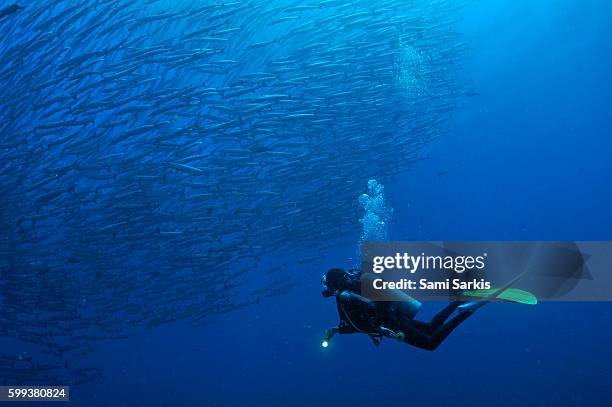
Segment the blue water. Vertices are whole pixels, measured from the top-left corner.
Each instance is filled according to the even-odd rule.
[[[538,406],[610,405],[612,398],[609,393],[612,329],[612,307],[605,303],[545,303],[532,308],[499,303],[484,309],[459,329],[434,354],[388,342],[375,349],[366,337],[340,337],[324,352],[318,345],[324,329],[336,323],[334,305],[318,296],[318,278],[325,268],[346,262],[346,253],[340,253],[303,276],[303,283],[298,292],[231,315],[211,327],[196,329],[174,326],[147,332],[132,340],[110,343],[98,353],[108,372],[103,381],[89,384],[75,391],[75,399],[102,406],[112,401],[116,405],[336,405],[371,406],[376,405],[461,406],[465,405]],[[417,164],[412,172],[386,187],[395,210],[391,231],[391,239],[610,239],[612,230],[611,153],[612,46],[609,28],[610,6],[604,1],[494,1],[478,1],[462,10],[461,29],[472,48],[465,71],[479,95],[468,100],[455,115],[452,133],[432,144],[427,159]]]
[[[87,359],[103,368],[103,379],[74,387],[71,405],[96,406],[235,406],[239,405],[352,406],[408,405],[413,406],[519,406],[606,406],[612,403],[609,387],[612,358],[612,305],[605,303],[542,303],[533,308],[501,303],[487,306],[453,333],[437,351],[431,353],[388,341],[376,349],[365,336],[337,337],[327,350],[318,345],[325,329],[338,323],[334,303],[319,296],[319,277],[328,267],[346,267],[356,247],[352,246],[328,253],[325,261],[285,271],[298,274],[303,283],[293,292],[228,315],[208,326],[193,329],[178,323],[143,331],[135,338],[106,342]],[[462,17],[457,27],[471,46],[463,73],[478,95],[464,100],[452,119],[450,133],[428,146],[424,159],[385,188],[394,211],[389,233],[391,239],[589,240],[612,239],[612,137],[612,102],[612,45],[610,31],[611,6],[606,1],[542,0],[479,0],[456,12]],[[426,304],[425,314],[434,312],[442,304]]]

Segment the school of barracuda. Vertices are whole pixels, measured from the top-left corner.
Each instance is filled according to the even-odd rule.
[[[311,254],[354,243],[360,235],[356,201],[371,177],[384,181],[407,170],[428,142],[444,133],[458,100],[469,93],[458,74],[467,46],[453,28],[456,0],[165,1],[101,0],[34,0],[21,4],[0,0],[0,336],[36,346],[36,352],[0,353],[0,381],[10,384],[61,382],[82,383],[99,377],[98,368],[80,366],[78,361],[102,340],[137,335],[138,329],[184,319],[196,327],[213,321],[215,317],[291,290],[299,280],[290,262],[263,269],[261,263],[274,264],[275,253],[287,252],[301,264],[321,260]]]

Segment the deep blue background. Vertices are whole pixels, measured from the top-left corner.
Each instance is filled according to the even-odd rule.
[[[91,358],[105,369],[105,378],[73,389],[73,404],[78,405],[324,405],[410,405],[461,406],[465,405],[532,406],[612,405],[610,391],[612,355],[612,305],[603,303],[547,303],[532,307],[496,303],[484,308],[455,332],[434,354],[391,342],[375,349],[364,336],[337,337],[330,348],[323,351],[318,344],[325,329],[336,324],[335,305],[319,297],[319,277],[330,266],[347,266],[355,247],[347,247],[308,269],[290,266],[286,272],[300,274],[303,282],[294,294],[273,298],[260,305],[228,316],[211,326],[191,329],[179,324],[147,331],[130,340],[108,342]],[[607,1],[541,0],[480,0],[460,11],[463,18],[458,27],[472,47],[464,72],[479,95],[466,100],[457,113],[450,134],[429,147],[424,160],[386,189],[395,211],[391,239],[612,239],[611,85],[612,49],[610,30],[611,7]],[[442,305],[428,304],[424,317]]]

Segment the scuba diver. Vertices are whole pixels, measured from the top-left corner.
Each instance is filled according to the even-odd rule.
[[[344,334],[361,333],[368,334],[376,346],[380,345],[382,337],[387,337],[395,339],[425,350],[434,351],[458,326],[472,315],[474,311],[486,304],[491,298],[496,298],[525,273],[520,274],[506,286],[492,292],[483,299],[474,301],[453,301],[440,311],[428,323],[414,319],[422,304],[404,292],[397,290],[393,294],[397,300],[391,301],[373,301],[361,296],[361,272],[357,268],[346,271],[342,269],[330,269],[322,278],[323,289],[322,294],[325,298],[335,296],[340,322],[338,326],[327,330],[322,343],[322,347],[327,347],[332,337],[337,333]],[[450,318],[455,311],[455,316]]]

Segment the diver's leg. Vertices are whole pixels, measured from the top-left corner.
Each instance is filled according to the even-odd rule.
[[[431,323],[415,320],[411,320],[410,324],[418,329],[422,332],[426,333],[429,335],[431,335],[435,329],[434,328]],[[401,324],[404,325],[406,324]]]
[[[404,319],[401,324],[399,324],[400,331],[404,334],[404,342],[417,347],[425,349],[428,349],[432,336],[431,324],[425,323],[419,321]]]
[[[422,333],[430,335],[442,325],[450,316],[463,302],[459,302],[455,301],[450,303],[433,317],[430,322],[419,321],[408,317],[402,314],[397,315],[395,319],[396,326],[404,327],[409,326],[414,329],[416,328]]]
[[[450,303],[443,309],[434,316],[431,320],[430,324],[432,328],[432,331],[434,331],[440,327],[450,316],[463,302],[455,301]]]
[[[461,312],[451,319],[445,322],[449,317],[463,302],[456,301],[451,303],[433,317],[430,323],[423,322],[411,319],[401,315],[395,319],[395,324],[405,336],[404,342],[420,348],[432,351],[436,349],[452,332],[456,328],[473,314],[472,312]]]
[[[456,328],[463,322],[470,317],[474,313],[468,312],[461,312],[456,316],[451,319],[447,322],[442,325],[437,329],[433,333],[430,337],[427,346],[427,350],[435,350],[453,331]]]
[[[421,322],[413,320],[403,319],[399,327],[405,336],[404,342],[423,349],[431,351],[435,350],[461,323],[470,317],[473,313],[462,312],[451,319],[434,330],[431,329],[431,324]]]
[[[429,335],[433,334],[433,332],[437,330],[463,302],[454,301],[450,303],[433,317],[430,322],[419,321],[410,318],[402,314],[397,315],[394,322],[401,327],[410,326],[411,329],[417,329],[421,333]]]

